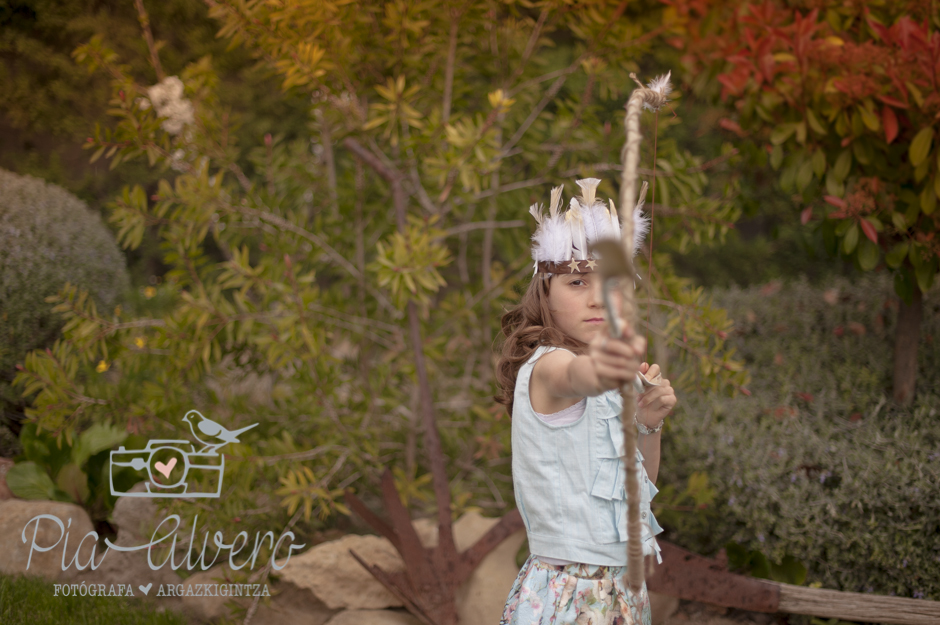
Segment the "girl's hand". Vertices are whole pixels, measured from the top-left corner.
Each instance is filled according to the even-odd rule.
[[[662,378],[659,386],[654,387],[637,397],[637,404],[638,408],[637,421],[649,428],[656,427],[670,413],[677,403],[677,397],[668,379]],[[644,362],[640,366],[640,370],[648,379],[653,380],[656,376],[661,374],[659,364],[650,365]]]
[[[600,333],[588,344],[588,355],[591,359],[600,385],[600,392],[620,387],[624,384],[632,381],[640,367],[641,357],[645,353],[646,341],[643,337],[636,336],[628,326],[625,321],[621,319],[621,325],[624,329],[622,339],[616,339],[605,333]]]

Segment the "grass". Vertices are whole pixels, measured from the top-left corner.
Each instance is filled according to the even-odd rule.
[[[123,597],[91,597],[54,595],[54,584],[38,577],[0,575],[0,623],[6,625],[188,625],[188,620],[181,615],[171,612],[155,613],[152,606]]]

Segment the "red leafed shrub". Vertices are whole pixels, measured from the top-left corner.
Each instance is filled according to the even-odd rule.
[[[696,87],[734,106],[738,116],[721,120],[721,128],[766,146],[783,190],[802,194],[801,222],[806,225],[812,221],[812,206],[826,203],[837,208],[812,227],[821,228],[832,249],[854,259],[862,270],[871,270],[883,262],[896,272],[896,292],[909,301],[915,286],[926,292],[940,266],[940,211],[936,210],[940,191],[940,136],[935,129],[940,120],[940,32],[927,26],[932,4],[927,0],[875,3],[858,0],[810,0],[795,7],[783,0],[768,0],[754,5],[727,0],[661,0],[667,5],[666,24],[673,32],[668,41],[685,52],[684,63],[700,77]]]

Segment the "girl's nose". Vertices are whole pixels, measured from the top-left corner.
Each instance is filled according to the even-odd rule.
[[[602,290],[602,282],[598,275],[596,280],[592,281],[590,292],[589,305],[593,307],[602,307],[604,304]]]

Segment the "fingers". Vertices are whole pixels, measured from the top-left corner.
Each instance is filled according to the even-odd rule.
[[[637,403],[638,410],[643,414],[653,416],[657,419],[661,418],[670,412],[677,404],[677,398],[674,390],[668,380],[664,379],[660,386],[651,389],[639,397]]]

